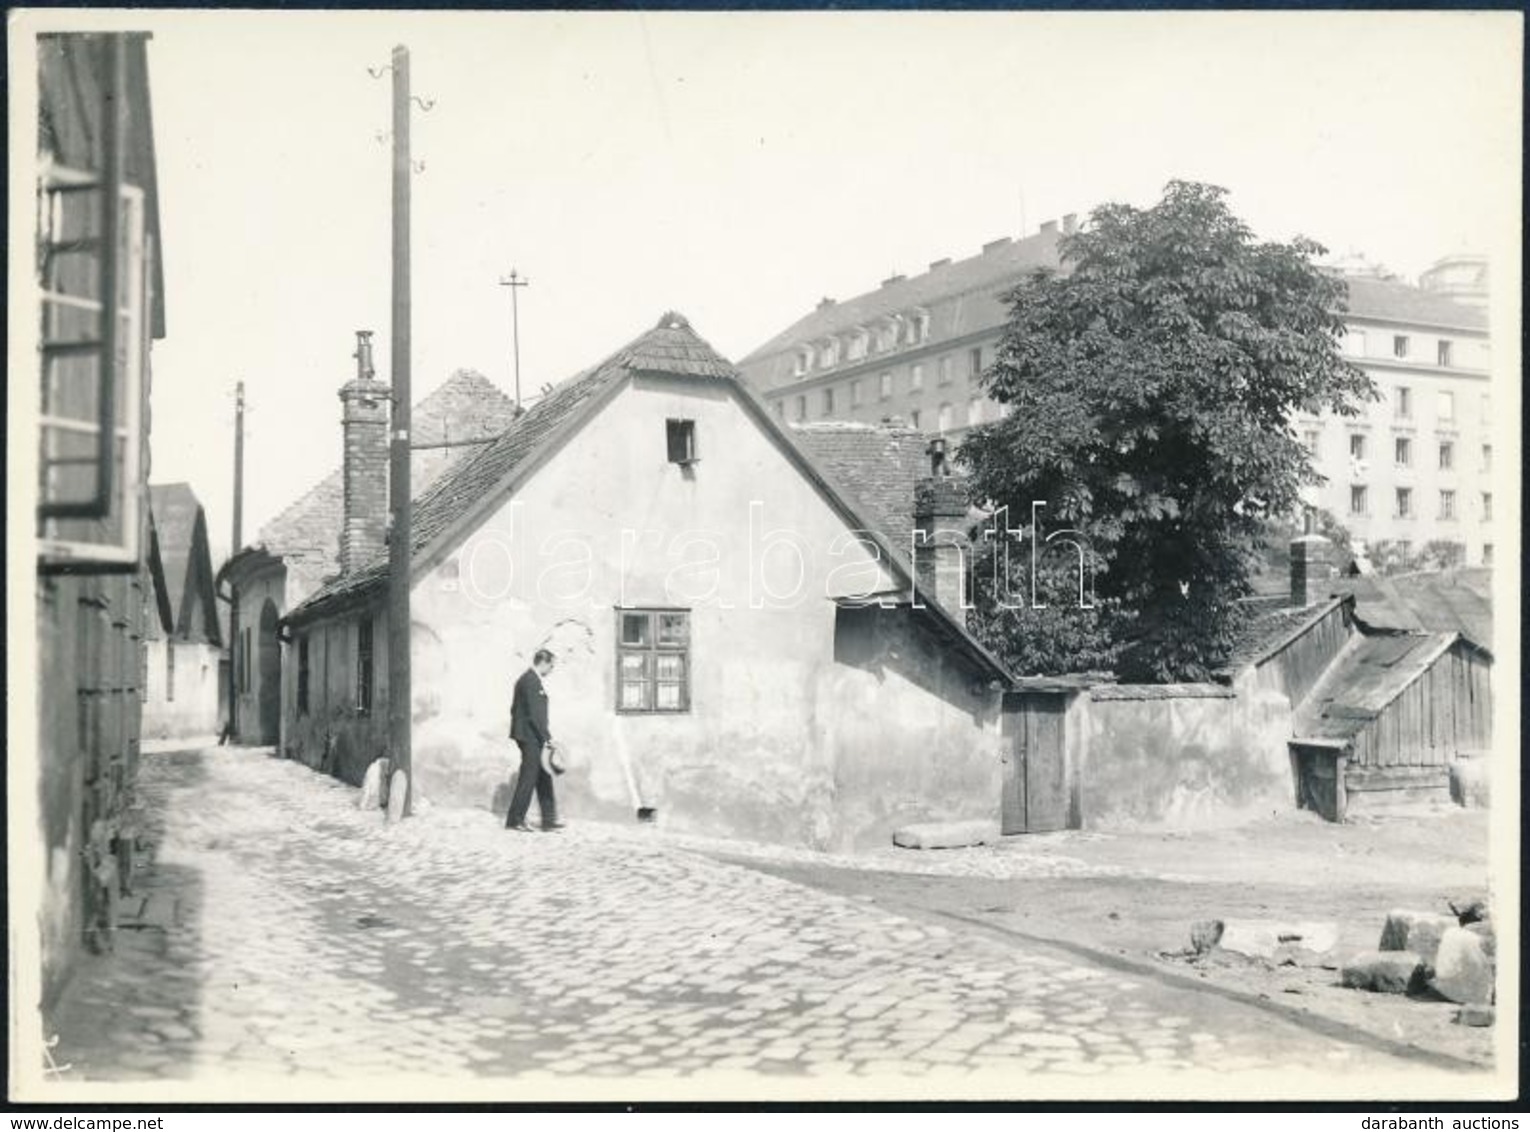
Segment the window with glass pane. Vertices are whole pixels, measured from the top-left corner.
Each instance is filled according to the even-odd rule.
[[[617,668],[617,710],[623,712],[683,712],[689,710],[689,612],[681,610],[619,610],[619,638]]]

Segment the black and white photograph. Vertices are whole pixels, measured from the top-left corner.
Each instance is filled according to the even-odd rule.
[[[1505,11],[304,11],[41,8],[8,11],[8,1099],[12,1104],[453,1104],[1092,1101],[1491,1102],[1519,1095],[1522,13]]]

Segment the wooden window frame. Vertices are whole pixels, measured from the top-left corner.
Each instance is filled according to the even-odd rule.
[[[666,445],[668,462],[685,467],[699,462],[695,420],[688,418],[667,418],[666,423]]]
[[[681,607],[616,607],[614,656],[615,708],[618,715],[684,715],[691,711],[692,646],[690,609]],[[679,680],[661,680],[659,676],[659,659],[678,657],[681,669]],[[680,618],[682,635],[679,641],[661,639],[662,618]],[[678,707],[658,707],[659,686],[672,684],[678,687]],[[624,689],[640,681],[644,690],[643,706],[624,706]],[[645,629],[640,641],[629,641],[626,632],[629,618],[642,618]],[[642,672],[636,680],[628,676],[626,663],[629,658],[642,658]]]

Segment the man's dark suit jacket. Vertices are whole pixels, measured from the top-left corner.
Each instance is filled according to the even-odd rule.
[[[510,736],[512,740],[528,742],[539,746],[545,744],[550,738],[548,718],[548,698],[541,679],[534,669],[529,669],[517,679],[514,687]]]

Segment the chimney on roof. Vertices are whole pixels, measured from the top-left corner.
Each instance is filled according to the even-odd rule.
[[[1290,544],[1290,565],[1291,607],[1306,608],[1331,596],[1332,580],[1335,575],[1331,542],[1325,537],[1315,534],[1304,534],[1293,539]]]
[[[945,257],[929,263],[929,271],[933,272],[952,263],[950,257]]]
[[[881,282],[881,287],[887,287],[901,282],[905,280],[906,276],[902,274],[895,273]]]
[[[370,331],[357,331],[356,376],[338,391],[342,402],[343,464],[343,521],[340,537],[340,573],[350,573],[383,550],[387,526],[390,393],[389,386],[375,379]]]
[[[917,482],[915,487],[913,544],[912,549],[915,577],[919,589],[951,612],[960,613],[966,593],[966,578],[969,541],[966,533],[968,505],[966,489],[960,480],[950,476],[944,439],[935,437],[928,448],[933,475]]]
[[[1078,228],[1076,213],[1067,213],[1062,218],[1062,230],[1064,234],[1071,235],[1077,232]]]
[[[1011,237],[1006,236],[994,240],[984,244],[982,247],[982,254],[988,254],[1009,245],[1012,241]]]
[[[1054,219],[1045,222],[1040,225],[1040,234],[1055,234],[1058,229],[1058,222]]]
[[[816,309],[821,310],[836,304],[836,300],[831,297],[824,296],[818,303]]]

